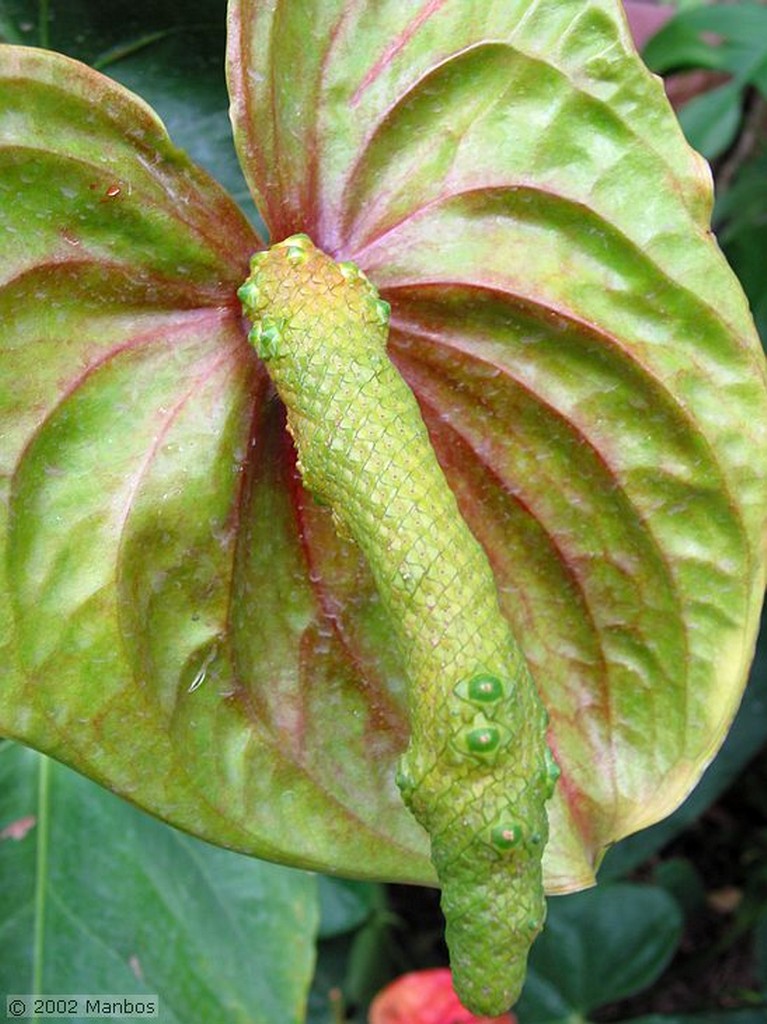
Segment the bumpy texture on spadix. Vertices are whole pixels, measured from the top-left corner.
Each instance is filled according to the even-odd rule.
[[[466,526],[433,451],[414,396],[386,355],[389,308],[356,265],[333,262],[304,235],[295,235],[253,257],[250,277],[239,293],[253,326],[250,337],[286,406],[305,486],[330,506],[340,532],[351,536],[365,553],[402,650],[409,680],[410,744],[401,762],[397,781],[407,805],[430,835],[433,861],[439,877],[456,988],[463,1002],[477,1013],[498,1014],[515,1001],[524,980],[527,953],[545,918],[541,860],[548,833],[545,805],[559,774],[544,742],[547,718],[522,656],[499,609],[494,578],[485,553]]]

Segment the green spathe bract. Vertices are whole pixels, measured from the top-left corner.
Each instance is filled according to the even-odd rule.
[[[720,744],[742,692],[764,591],[767,419],[764,358],[740,289],[708,232],[712,190],[707,169],[686,146],[658,83],[636,58],[616,0],[506,0],[496,3],[317,0],[230,3],[228,71],[236,143],[251,190],[275,240],[305,230],[335,261],[359,265],[392,309],[388,352],[418,400],[434,450],[466,521],[489,557],[502,606],[550,714],[549,740],[563,775],[548,805],[550,831],[542,868],[548,892],[587,886],[606,846],[669,812],[688,792]],[[365,560],[300,484],[281,406],[247,337],[237,293],[252,253],[264,246],[227,195],[173,146],[148,106],[98,73],[53,53],[9,46],[0,51],[0,545],[0,729],[54,755],[191,833],[264,857],[349,875],[435,883],[425,834],[405,809],[393,779],[409,734],[403,663]],[[455,757],[493,758],[491,707],[472,695],[480,719]],[[517,830],[504,824],[494,840],[514,846]]]
[[[304,484],[331,508],[333,517],[363,550],[401,648],[409,684],[410,741],[396,778],[406,803],[430,835],[433,862],[440,882],[456,990],[465,1004],[477,1013],[498,1015],[516,1001],[524,981],[528,949],[542,926],[545,914],[541,862],[548,832],[545,804],[553,789],[545,741],[547,718],[522,655],[499,608],[494,578],[486,555],[468,529],[432,449],[415,398],[387,356],[388,315],[369,280],[350,263],[336,264],[302,235],[294,235],[253,257],[251,276],[238,292],[253,326],[249,336],[285,404]]]

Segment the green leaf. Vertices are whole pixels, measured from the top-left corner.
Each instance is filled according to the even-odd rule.
[[[663,817],[689,792],[721,742],[738,704],[750,662],[764,588],[767,416],[764,360],[742,293],[707,231],[712,201],[708,170],[687,146],[656,80],[637,62],[615,2],[490,4],[325,2],[271,5],[241,0],[230,7],[229,72],[235,139],[242,164],[273,238],[304,230],[327,251],[360,264],[393,307],[390,352],[419,398],[437,452],[470,525],[491,556],[502,598],[552,716],[551,745],[565,770],[551,809],[552,837],[545,866],[551,892],[587,885],[606,845]],[[351,598],[365,572],[343,547],[333,559],[328,528],[309,542],[308,564],[343,636],[359,636],[367,615]]]
[[[725,5],[712,4],[680,13],[649,41],[643,52],[645,60],[652,69],[661,74],[681,68],[704,68],[728,72],[733,76],[732,80],[695,98],[685,105],[680,113],[680,120],[690,143],[710,160],[724,152],[734,140],[741,121],[744,89],[749,83],[760,87],[767,68],[767,10],[760,4],[738,3]]]
[[[392,913],[388,910],[384,886],[358,883],[340,883],[336,880],[319,878],[322,916],[317,954],[317,966],[309,995],[308,1018],[310,1024],[336,1024],[341,1018],[339,1007],[353,1005],[358,1010],[353,1019],[362,1021],[361,1009],[391,977],[391,965],[394,943],[391,937]],[[344,928],[339,928],[339,909],[346,919]],[[356,911],[349,897],[356,894]],[[356,917],[352,932],[346,927]],[[397,949],[400,960],[403,952]],[[332,904],[329,897],[332,890]]]
[[[319,938],[325,939],[344,934],[362,926],[382,902],[381,887],[373,883],[363,883],[323,876],[319,876],[318,881],[320,904],[320,923]]]
[[[0,986],[5,992],[158,994],[162,1021],[183,1023],[201,1019],[276,1024],[302,1021],[313,961],[317,911],[315,880],[308,875],[270,865],[209,846],[164,826],[65,768],[13,744],[0,746],[0,913],[3,955],[0,959]]]
[[[716,214],[717,229],[723,249],[743,285],[750,302],[756,323],[763,340],[767,345],[767,278],[764,273],[764,267],[767,263],[767,191],[764,184],[767,179],[767,147],[763,147],[740,171],[732,186],[717,199]]]
[[[765,908],[757,924],[755,931],[755,944],[758,975],[764,997],[767,1001],[767,908]]]
[[[675,900],[658,887],[619,883],[550,901],[546,928],[533,946],[528,977],[522,997],[515,1009],[521,1024],[551,1024],[579,1019],[601,1006],[624,998],[648,986],[661,974],[676,950],[682,931],[681,913]]]
[[[767,701],[762,682],[767,676],[767,616],[763,615],[763,625],[749,684],[735,720],[720,751],[693,792],[672,815],[648,829],[629,837],[608,851],[599,871],[600,881],[607,881],[623,877],[636,868],[664,846],[675,836],[698,820],[703,812],[734,782],[750,761],[767,742]]]
[[[706,4],[695,9],[681,12],[650,40],[642,53],[649,67],[661,74],[684,67],[702,67],[730,72],[743,84],[751,79],[752,74],[762,63],[767,52],[767,11],[762,4],[738,2],[734,4]]]
[[[38,0],[1,0],[0,27],[8,25],[7,41],[47,46],[85,62],[105,72],[129,88],[138,89],[145,100],[159,113],[175,142],[228,189],[234,198],[250,213],[254,209],[235,156],[227,114],[228,100],[223,69],[226,0],[188,0],[181,6],[173,0],[134,0],[130,3],[95,3],[91,0],[48,0],[43,10]]]
[[[170,144],[159,122],[135,97],[83,66],[41,51],[11,48],[4,52],[0,190],[15,200],[2,202],[4,279],[0,284],[3,356],[2,424],[9,598],[0,620],[8,632],[0,723],[4,731],[55,755],[194,834],[274,859],[409,879],[433,879],[423,835],[403,807],[390,773],[406,729],[401,691],[390,696],[373,678],[397,662],[363,650],[387,630],[369,581],[351,584],[367,607],[368,628],[347,637],[335,630],[306,570],[301,532],[316,542],[333,529],[298,492],[280,409],[266,391],[265,375],[246,339],[236,287],[245,277],[249,253],[262,245],[229,199]],[[370,666],[370,686],[361,691],[357,674]]]
[[[392,354],[419,397],[434,443],[467,519],[491,557],[503,600],[552,715],[551,741],[564,772],[553,808],[546,881],[554,892],[587,885],[607,845],[669,812],[693,786],[730,724],[745,680],[763,593],[767,447],[765,365],[742,294],[708,234],[709,174],[685,144],[660,88],[636,57],[617,2],[480,4],[318,1],[298,4],[231,3],[228,66],[239,155],[273,236],[305,229],[330,252],[362,264],[393,306]],[[8,515],[0,623],[5,631],[0,726],[196,835],[270,858],[365,877],[434,882],[425,837],[401,804],[392,776],[408,735],[402,667],[368,572],[355,549],[336,536],[331,517],[301,489],[281,411],[246,340],[235,290],[259,241],[227,196],[177,152],[148,108],[109,81],[56,55],[10,47],[2,56],[0,120],[0,313],[4,321],[0,410]]]
[[[713,159],[725,151],[735,139],[739,128],[742,116],[742,86],[737,82],[733,81],[706,92],[689,101],[680,113],[680,121],[690,143],[703,155],[708,159]]]
[[[743,66],[754,65],[754,56],[765,52],[765,33],[767,29],[767,13],[763,4],[738,2],[733,4],[712,3],[699,6],[692,10],[681,11],[660,31],[649,40],[643,51],[644,58],[651,69],[660,75],[682,68],[709,68],[737,75],[743,71]]]
[[[705,903],[705,887],[702,877],[692,862],[684,857],[674,857],[660,862],[653,872],[653,880],[655,884],[664,889],[674,897],[686,916],[690,916],[698,911]]]
[[[765,1016],[765,1008],[755,1008],[753,1009],[729,1010],[706,1012],[695,1014],[655,1014],[631,1019],[631,1024],[764,1024]]]

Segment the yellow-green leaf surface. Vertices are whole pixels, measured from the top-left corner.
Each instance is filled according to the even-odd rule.
[[[565,772],[552,806],[552,836],[546,862],[551,890],[584,885],[607,844],[664,816],[684,797],[716,750],[737,706],[752,652],[764,584],[767,416],[764,359],[743,297],[708,230],[712,187],[707,167],[686,145],[657,81],[636,58],[617,2],[511,2],[241,3],[231,7],[230,84],[241,161],[274,238],[305,230],[330,254],[360,264],[392,307],[391,354],[418,396],[434,444],[470,525],[490,555],[507,612],[551,714],[551,744]],[[332,603],[342,635],[354,635],[360,616],[336,580]]]
[[[392,307],[391,355],[417,395],[440,462],[497,576],[502,601],[551,716],[550,743],[564,772],[550,809],[552,833],[545,866],[550,891],[587,885],[607,844],[665,814],[684,796],[717,749],[736,707],[750,659],[764,584],[767,440],[764,360],[739,288],[707,231],[711,189],[705,165],[688,150],[657,83],[634,55],[618,3],[295,0],[230,4],[229,78],[240,161],[274,240],[304,230],[332,256],[360,264]],[[159,122],[139,100],[85,67],[50,53],[8,47],[0,51],[0,445],[5,486],[0,729],[69,763],[158,815],[202,837],[266,857],[358,876],[433,882],[427,839],[401,803],[393,773],[408,734],[402,667],[368,571],[352,543],[337,538],[329,513],[302,490],[282,408],[246,338],[236,291],[260,242],[222,191],[170,144]]]
[[[42,51],[8,47],[0,51],[0,235],[3,252],[0,290],[4,512],[3,666],[0,729],[50,753],[182,828],[216,842],[283,861],[384,877],[432,878],[424,838],[402,805],[390,771],[407,732],[399,696],[385,697],[391,659],[372,650],[366,659],[385,680],[373,716],[359,678],[359,659],[338,653],[327,619],[317,613],[314,583],[296,539],[296,524],[306,517],[305,533],[334,532],[300,492],[280,409],[247,339],[236,289],[246,276],[248,255],[262,245],[225,194],[170,144],[160,123],[139,100],[82,65]],[[371,611],[371,647],[385,638],[386,624],[376,608]]]

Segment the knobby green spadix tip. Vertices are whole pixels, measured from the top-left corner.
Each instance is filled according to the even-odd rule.
[[[352,263],[337,263],[315,247],[306,235],[295,235],[252,257],[250,276],[238,293],[252,325],[250,337],[285,405],[305,487],[330,506],[339,531],[355,540],[367,559],[402,652],[409,683],[410,743],[400,762],[397,783],[408,807],[430,836],[433,862],[439,878],[456,989],[463,1002],[475,1012],[498,1015],[516,1000],[523,984],[528,951],[546,916],[540,863],[549,832],[545,805],[560,774],[546,746],[547,717],[520,650],[500,610],[493,574],[485,553],[465,523],[432,448],[414,396],[386,354],[389,308],[362,272]]]

